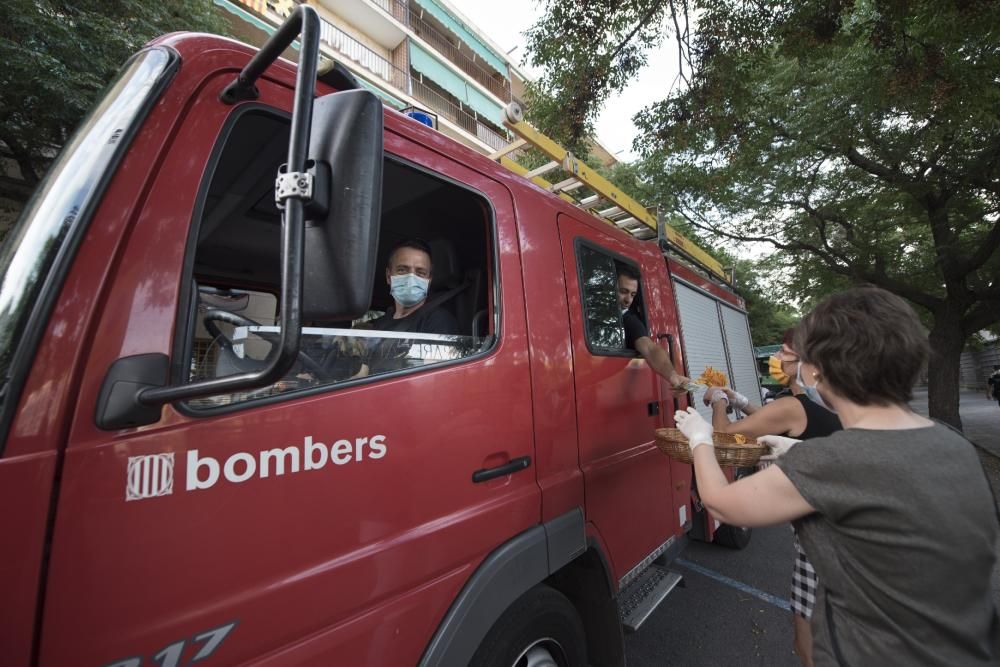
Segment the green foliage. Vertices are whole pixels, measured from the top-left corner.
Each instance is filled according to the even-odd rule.
[[[780,344],[786,330],[796,325],[800,318],[799,312],[793,304],[782,297],[782,292],[775,288],[780,272],[771,260],[756,261],[743,259],[739,259],[734,261],[736,290],[745,300],[754,347],[760,346]]]
[[[543,17],[527,31],[529,63],[545,67],[545,76],[527,89],[527,100],[535,125],[575,152],[593,131],[593,123],[597,113],[612,92],[619,90],[646,64],[646,50],[662,39],[664,18],[669,3],[665,0],[545,0]]]
[[[1000,51],[1000,3],[983,0],[790,0],[763,3],[740,0],[697,0],[692,4],[669,0],[670,9],[689,8],[697,15],[697,35],[684,46],[694,70],[686,88],[670,91],[665,81],[662,100],[638,115],[639,178],[656,192],[670,193],[670,207],[703,233],[735,241],[768,244],[775,248],[790,280],[786,291],[808,301],[849,285],[869,283],[891,290],[917,305],[929,327],[931,344],[931,413],[957,424],[957,356],[968,337],[1000,320]],[[628,3],[618,12],[624,21],[645,11],[663,11],[656,0]],[[562,56],[536,50],[536,65],[575,64],[572,47]],[[580,35],[598,53],[606,53],[619,39],[593,33]],[[602,102],[618,80],[591,78],[605,85],[596,98]],[[554,85],[553,95],[564,102],[573,96]],[[548,17],[538,25],[552,26]]]
[[[1000,227],[1000,88],[995,75],[1000,69],[1000,9],[995,2],[914,2],[818,2],[772,3],[769,12],[755,11],[742,2],[705,2],[695,47],[698,69],[690,88],[646,110],[639,118],[645,175],[659,187],[677,194],[677,207],[695,226],[735,239],[761,241],[781,249],[793,266],[794,286],[804,297],[851,283],[874,283],[901,294],[928,311],[958,315],[964,337],[1000,318]]]
[[[4,64],[0,71],[0,138],[13,154],[27,182],[37,182],[51,159],[95,101],[99,94],[128,57],[157,35],[178,30],[195,30],[226,34],[228,26],[209,0],[5,0],[0,5],[0,59]]]
[[[754,346],[760,346],[780,343],[785,330],[795,325],[800,317],[794,303],[813,295],[806,288],[794,290],[782,286],[785,272],[778,255],[758,260],[738,259],[735,255],[718,245],[716,238],[693,226],[682,216],[667,213],[667,222],[685,236],[695,242],[724,266],[733,268],[734,288],[746,302]],[[641,163],[618,163],[610,169],[600,170],[603,175],[648,208],[669,211],[675,202],[669,191],[658,188],[643,176],[643,169]]]

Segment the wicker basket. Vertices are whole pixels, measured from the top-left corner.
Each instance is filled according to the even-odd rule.
[[[761,456],[766,455],[769,448],[756,442],[738,443],[735,435],[715,432],[713,436],[716,459],[721,466],[744,467],[751,467],[756,466]],[[689,464],[693,463],[687,437],[677,428],[661,428],[656,430],[656,443],[659,449],[665,454],[676,461]]]

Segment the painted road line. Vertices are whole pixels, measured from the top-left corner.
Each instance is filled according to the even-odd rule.
[[[676,558],[673,562],[679,565],[757,598],[787,611],[791,610],[789,601],[770,594],[744,583],[731,578],[724,575],[681,558]]]

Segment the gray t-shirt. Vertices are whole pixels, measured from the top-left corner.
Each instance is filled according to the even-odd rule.
[[[819,587],[812,623],[816,665],[1000,665],[1000,618],[992,598],[990,581],[1000,529],[994,498],[974,447],[958,433],[940,424],[925,428],[894,431],[850,429],[796,445],[776,463],[816,512],[796,523],[801,542],[819,574]]]

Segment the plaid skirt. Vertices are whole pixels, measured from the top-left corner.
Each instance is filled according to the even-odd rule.
[[[807,619],[811,618],[816,599],[818,580],[817,575],[802,548],[796,535],[793,540],[797,555],[793,570],[790,605],[794,612]]]

